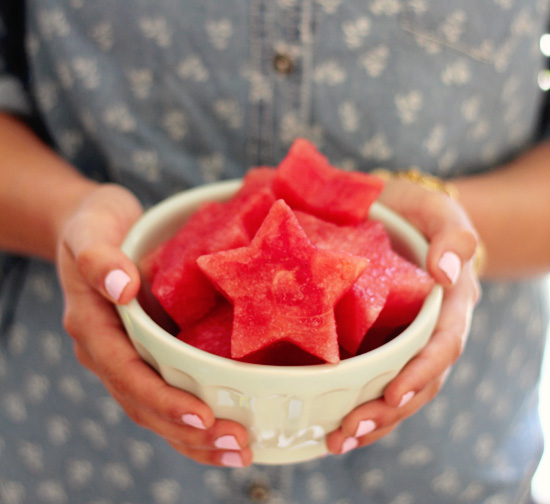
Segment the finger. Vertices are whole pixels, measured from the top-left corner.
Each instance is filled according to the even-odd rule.
[[[138,269],[126,255],[119,248],[130,227],[142,213],[141,206],[132,194],[120,187],[113,185],[106,185],[97,190],[84,201],[78,210],[67,222],[63,232],[62,245],[76,261],[78,272],[93,288],[112,301],[124,304],[137,294],[140,285]]]
[[[381,196],[381,200],[390,207],[403,216],[424,235],[430,244],[427,260],[427,268],[437,282],[445,286],[453,285],[457,280],[464,265],[471,260],[475,252],[477,244],[477,234],[464,209],[456,202],[443,193],[426,190],[418,185],[407,181],[397,180],[387,184]]]
[[[140,412],[147,409],[166,421],[180,424],[193,418],[196,424],[205,428],[211,427],[215,421],[213,413],[209,407],[195,396],[184,391],[170,386],[139,356],[123,331],[112,305],[107,307],[113,310],[110,317],[95,309],[95,320],[102,329],[89,337],[86,330],[90,325],[82,325],[86,315],[80,316],[81,311],[72,311],[69,305],[64,321],[68,331],[86,350],[79,349],[79,357],[86,355],[84,364],[97,374],[108,389],[122,405],[133,420],[139,423],[144,422]]]
[[[471,323],[471,319],[477,296],[471,265],[468,266],[454,289],[446,290],[439,318],[431,338],[426,345],[403,369],[398,375],[384,390],[384,398],[390,406],[397,407],[404,404],[431,382],[441,375],[445,376],[446,374],[462,353],[465,346]]]
[[[397,408],[391,407],[381,398],[362,404],[349,413],[342,422],[340,428],[330,433],[327,437],[327,448],[333,453],[344,453],[356,447],[362,446],[373,443],[385,436],[392,431],[405,419],[415,413],[435,396],[440,388],[440,384],[437,378],[408,402]]]
[[[213,450],[195,449],[173,442],[169,442],[170,446],[183,455],[199,463],[209,465],[225,467],[232,467],[237,468],[251,465],[253,457],[252,452],[249,447],[241,450]]]
[[[398,423],[380,428],[367,435],[361,437],[349,436],[347,435],[340,429],[329,434],[326,440],[326,445],[329,452],[335,454],[343,454],[357,448],[371,444],[377,441],[392,432],[398,425]]]

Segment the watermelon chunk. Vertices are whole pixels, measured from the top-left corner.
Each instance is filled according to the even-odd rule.
[[[207,253],[239,247],[249,244],[253,234],[273,202],[273,196],[266,193],[254,193],[242,197],[238,200],[225,203],[214,202],[202,205],[186,222],[174,237],[159,247],[147,261],[152,276],[151,285],[152,291],[168,314],[181,327],[199,320],[203,316],[215,305],[218,295],[217,291],[196,264],[197,257]]]
[[[273,188],[276,197],[284,199],[291,208],[304,211],[329,221],[343,225],[356,224],[366,219],[371,205],[382,191],[384,183],[379,177],[359,172],[347,172],[336,168],[330,165],[326,157],[319,153],[313,144],[303,139],[297,139],[291,147],[287,155],[278,166],[273,182]]]
[[[314,245],[324,249],[338,251],[368,258],[370,262],[369,266],[337,304],[335,310],[337,329],[341,346],[352,355],[356,354],[367,332],[377,319],[385,304],[390,290],[390,279],[387,273],[385,261],[391,247],[389,236],[380,222],[372,221],[364,221],[355,226],[338,226],[302,212],[295,212],[299,222]]]
[[[386,303],[376,322],[377,326],[402,326],[410,324],[419,312],[426,297],[435,285],[435,281],[429,274],[391,249],[386,256],[386,269],[391,280],[390,289]]]
[[[369,265],[367,259],[320,249],[312,245],[288,205],[281,199],[275,203],[249,246],[201,256],[196,260],[200,268],[233,304],[234,308],[233,332],[231,342],[231,356],[236,359],[242,359],[275,344],[289,342],[325,362],[335,363],[339,361],[339,351],[333,307]]]
[[[233,318],[233,308],[231,304],[222,298],[204,317],[194,324],[181,330],[177,336],[180,340],[207,352],[226,358],[231,358],[231,338]]]

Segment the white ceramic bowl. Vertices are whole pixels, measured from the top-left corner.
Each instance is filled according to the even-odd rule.
[[[235,420],[248,428],[255,464],[286,464],[310,460],[326,453],[325,435],[339,426],[344,416],[361,403],[381,396],[385,387],[399,371],[428,341],[438,316],[442,295],[442,288],[437,284],[427,298],[417,317],[399,336],[373,351],[333,364],[282,367],[242,363],[204,352],[179,340],[163,329],[149,317],[136,299],[118,309],[130,338],[141,356],[170,384],[191,392],[209,405],[217,417]],[[123,245],[123,250],[136,263],[159,243],[173,235],[191,213],[204,201],[222,201],[228,199],[242,185],[239,179],[199,187],[173,196],[148,210],[130,231]],[[428,246],[421,234],[399,216],[378,203],[372,205],[370,216],[383,222],[396,248],[423,267]]]

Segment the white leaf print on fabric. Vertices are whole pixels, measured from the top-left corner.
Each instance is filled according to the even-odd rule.
[[[470,122],[474,122],[478,120],[480,113],[482,103],[479,96],[470,96],[463,101],[461,108],[461,112],[462,116],[466,121]]]
[[[53,416],[47,420],[46,425],[46,429],[47,435],[49,442],[55,446],[60,446],[65,444],[71,437],[71,429],[70,422],[66,418],[59,416]]]
[[[14,393],[10,393],[5,395],[1,405],[4,409],[6,416],[14,423],[20,423],[24,422],[27,418],[27,410],[23,398],[18,394]]]
[[[416,443],[411,446],[400,453],[398,459],[398,463],[403,466],[412,466],[416,467],[420,466],[424,466],[430,463],[434,458],[434,452],[422,443]]]
[[[216,100],[213,105],[214,113],[227,124],[230,129],[237,129],[241,127],[243,119],[241,110],[239,105],[237,101],[231,100]]]
[[[163,115],[161,123],[162,127],[168,134],[170,138],[174,141],[181,141],[185,137],[187,133],[189,128],[188,123],[186,116],[183,111],[177,110],[172,110]]]
[[[179,500],[184,490],[183,490],[178,482],[172,479],[162,479],[152,484],[151,493],[155,504],[176,504]]]
[[[385,484],[385,472],[380,469],[372,469],[362,474],[360,482],[362,489],[366,492],[382,488]]]
[[[438,124],[431,131],[428,137],[424,140],[423,145],[424,147],[431,156],[435,156],[440,153],[444,145],[445,137],[446,133],[446,129],[444,125]]]
[[[80,403],[85,400],[86,396],[84,389],[80,382],[76,376],[63,376],[59,381],[58,385],[58,389],[61,393],[61,394],[74,403]]]
[[[64,504],[68,502],[68,497],[60,481],[56,480],[47,480],[39,482],[37,489],[37,494],[41,502],[48,504]]]
[[[379,77],[386,68],[390,54],[389,48],[384,45],[379,45],[367,53],[360,59],[360,63],[371,77]]]
[[[401,493],[398,495],[387,504],[414,504],[415,502],[415,498],[409,493]]]
[[[32,373],[28,377],[25,382],[24,390],[27,401],[32,404],[38,404],[42,402],[47,396],[50,389],[50,382],[47,376]]]
[[[94,468],[91,462],[87,460],[69,460],[67,464],[67,479],[71,486],[79,488],[86,486],[91,480],[93,476],[94,472]]]
[[[172,43],[173,32],[166,18],[162,17],[151,18],[147,17],[143,17],[138,20],[139,28],[145,37],[155,42],[159,47],[164,48],[170,47]]]
[[[329,60],[318,65],[314,71],[314,80],[318,83],[322,83],[333,86],[343,83],[347,77],[347,73],[337,61],[333,60]]]
[[[21,324],[15,324],[11,329],[9,334],[8,347],[11,353],[16,354],[22,354],[27,349],[29,340],[29,334],[28,329],[25,325]]]
[[[61,149],[69,159],[75,156],[81,148],[84,142],[84,138],[81,132],[72,129],[70,130],[66,130],[61,132],[59,139]]]
[[[472,71],[470,66],[468,62],[464,59],[460,59],[447,65],[442,72],[441,77],[442,82],[447,85],[455,85],[459,86],[467,84],[471,80],[472,76]]]
[[[371,25],[371,21],[367,16],[362,16],[352,21],[344,22],[342,25],[342,31],[344,36],[344,40],[347,46],[351,49],[355,49],[364,45],[365,39],[370,31]]]
[[[251,104],[256,104],[260,102],[270,102],[273,97],[273,91],[272,86],[267,77],[258,71],[248,70],[244,71],[244,76],[249,82],[249,93],[248,97]]]
[[[18,455],[20,459],[26,467],[31,473],[37,474],[43,471],[44,465],[44,453],[43,449],[39,444],[30,442],[23,439],[19,444],[18,449]]]
[[[25,488],[23,484],[17,481],[8,481],[4,480],[0,486],[0,502],[3,502],[7,504],[19,504],[23,503],[26,498],[26,493]]]
[[[319,125],[314,125],[304,124],[298,116],[296,112],[289,112],[283,116],[281,121],[280,138],[283,144],[290,145],[296,138],[300,137],[308,139],[317,146],[322,149],[323,141],[323,128]]]
[[[439,428],[443,426],[447,420],[447,416],[449,411],[449,402],[445,397],[441,396],[432,401],[425,409],[424,414],[428,422],[432,428]]]
[[[182,79],[186,79],[198,82],[206,82],[209,78],[209,71],[200,58],[194,54],[186,58],[179,63],[176,70],[178,76]]]
[[[460,412],[455,418],[452,423],[450,434],[450,439],[455,443],[462,441],[470,435],[473,424],[472,416],[470,412]]]
[[[329,493],[328,484],[326,478],[324,474],[320,472],[313,472],[308,478],[306,482],[306,486],[308,495],[316,502],[328,502]]]
[[[359,124],[359,110],[357,104],[351,101],[345,101],[340,105],[338,110],[341,124],[344,130],[348,132],[353,132],[358,130]]]
[[[129,70],[127,73],[127,78],[129,82],[130,88],[134,96],[139,99],[145,99],[149,97],[153,84],[153,74],[150,69],[144,68],[135,68]]]
[[[101,78],[98,66],[97,60],[91,58],[79,57],[72,60],[72,68],[77,79],[81,80],[85,88],[91,90],[99,89]]]
[[[36,90],[36,94],[39,105],[47,112],[52,111],[57,104],[58,100],[58,90],[57,86],[54,81],[49,80],[46,80],[37,82]]]
[[[467,18],[465,12],[461,10],[457,10],[450,14],[445,20],[439,27],[438,31],[443,34],[446,40],[450,43],[456,43],[459,41],[463,34]]]
[[[199,164],[204,180],[208,182],[213,182],[219,179],[225,163],[225,159],[220,153],[216,153],[212,155],[199,158]]]
[[[495,444],[495,440],[492,434],[488,433],[483,433],[478,437],[476,441],[473,449],[473,453],[476,458],[481,461],[486,461],[490,459],[493,454]]]
[[[126,104],[121,103],[116,103],[103,113],[103,119],[106,125],[122,133],[126,133],[134,131],[136,128],[136,119],[131,114]]]
[[[381,162],[391,159],[393,152],[387,139],[384,133],[377,133],[363,144],[360,151],[365,158]]]
[[[434,478],[431,484],[431,488],[437,493],[443,495],[449,496],[452,495],[456,495],[461,488],[461,484],[456,470],[450,468],[446,468],[441,474]]]
[[[138,149],[132,153],[132,162],[136,172],[142,175],[148,180],[152,182],[158,181],[160,177],[160,164],[158,152],[156,150]]]
[[[53,9],[45,9],[40,12],[38,16],[38,25],[41,32],[45,39],[50,39],[55,36],[60,37],[65,37],[69,35],[71,31],[70,26],[63,10],[55,8]]]
[[[115,488],[123,490],[134,486],[134,481],[128,469],[124,464],[120,463],[106,463],[103,468],[103,478],[107,483],[111,485]]]
[[[127,442],[127,450],[129,455],[129,459],[132,465],[140,469],[144,469],[148,467],[154,456],[154,450],[152,445],[148,442],[142,441],[135,439],[129,439]]]
[[[108,22],[102,22],[92,27],[91,32],[91,37],[102,51],[106,52],[110,51],[113,47],[115,42],[114,34],[114,30],[112,24]]]
[[[80,424],[79,429],[83,437],[88,440],[88,441],[93,448],[97,450],[101,450],[105,449],[108,445],[107,434],[105,430],[101,424],[93,420],[89,419],[84,419]]]
[[[59,81],[62,87],[67,90],[70,90],[74,84],[74,79],[72,71],[70,65],[65,61],[58,61],[56,64],[56,70]]]
[[[394,16],[401,11],[401,7],[400,0],[375,0],[371,2],[370,7],[371,12],[376,15]]]
[[[208,20],[206,23],[205,28],[209,41],[214,48],[218,50],[223,50],[227,49],[230,40],[233,34],[233,27],[232,22],[228,19],[222,19],[218,20]]]
[[[317,2],[322,8],[325,13],[329,15],[335,14],[342,3],[343,0],[317,0]]]
[[[411,124],[417,120],[417,116],[423,105],[423,97],[421,92],[412,89],[408,94],[397,94],[395,97],[395,103],[399,118],[403,124]]]

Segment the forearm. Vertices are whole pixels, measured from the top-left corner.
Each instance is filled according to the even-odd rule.
[[[493,277],[515,278],[536,275],[550,271],[550,141],[536,147],[502,168],[483,175],[461,178],[454,181],[459,193],[459,200],[468,212],[487,250],[487,261],[484,277]]]
[[[84,177],[40,140],[25,124],[17,119],[0,113],[0,248],[22,254],[39,256],[51,260],[55,258],[57,241],[61,227],[66,218],[84,197],[96,187],[95,183]]]

